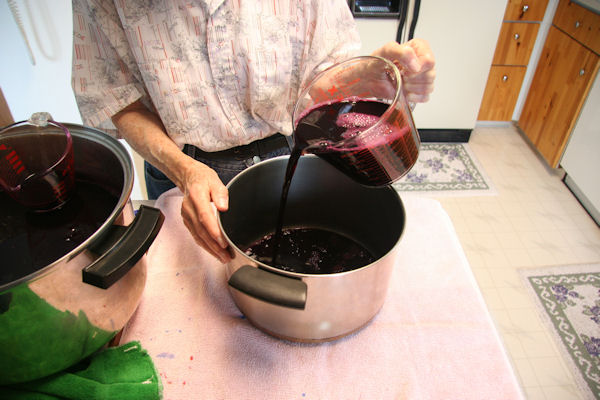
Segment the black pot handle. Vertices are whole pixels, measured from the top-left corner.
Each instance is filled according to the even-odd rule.
[[[140,259],[146,252],[156,237],[164,221],[164,216],[159,209],[142,205],[132,223],[127,228],[120,227],[113,230],[113,235],[118,235],[111,248],[100,252],[100,258],[82,270],[83,282],[106,290],[129,271]]]
[[[281,275],[248,265],[244,265],[233,273],[228,282],[230,286],[245,294],[260,300],[273,304],[285,307],[299,309],[304,309],[306,304],[307,290],[307,284],[301,280]]]

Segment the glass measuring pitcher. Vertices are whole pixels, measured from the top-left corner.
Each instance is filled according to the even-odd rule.
[[[312,153],[327,161],[360,183],[369,186],[382,186],[391,184],[406,174],[416,162],[419,153],[420,139],[413,120],[410,107],[403,94],[401,74],[393,63],[383,58],[372,56],[363,56],[350,59],[326,69],[317,76],[300,95],[293,114],[294,138],[296,145],[304,147],[303,154]]]
[[[17,122],[0,130],[0,185],[3,190],[16,201],[36,212],[50,211],[61,207],[69,198],[74,186],[73,148],[71,134],[65,126],[52,120],[49,113],[35,113],[29,120]]]

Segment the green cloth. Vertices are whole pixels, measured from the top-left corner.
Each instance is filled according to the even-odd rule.
[[[0,399],[23,400],[71,399],[75,400],[116,399],[114,400],[140,399],[144,400],[161,399],[162,395],[162,387],[159,376],[151,358],[138,342],[134,341],[117,347],[103,349],[77,365],[62,372],[30,382],[0,387]]]
[[[21,284],[0,295],[6,309],[0,309],[0,385],[34,380],[65,369],[78,361],[88,357],[101,348],[114,337],[117,331],[108,331],[94,326],[88,319],[85,313],[81,310],[76,314],[68,310],[63,311],[56,308],[30,289],[28,285]]]

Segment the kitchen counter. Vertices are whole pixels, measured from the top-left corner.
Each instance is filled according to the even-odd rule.
[[[151,356],[162,379],[165,399],[218,398],[262,399],[267,398],[325,398],[432,399],[449,398],[472,399],[523,399],[522,393],[449,218],[436,200],[407,196],[403,198],[408,219],[386,300],[379,313],[366,327],[337,341],[319,344],[299,344],[276,339],[254,328],[235,306],[228,291],[224,266],[195,244],[182,222],[180,212],[182,196],[177,188],[160,196],[155,205],[166,215],[164,225],[148,253],[148,274],[146,287],[138,309],[123,332],[121,344],[138,339]]]

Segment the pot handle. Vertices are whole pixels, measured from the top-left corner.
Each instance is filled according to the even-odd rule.
[[[159,209],[142,205],[132,223],[127,227],[120,227],[115,232],[121,235],[112,247],[107,251],[101,253],[101,257],[82,270],[83,282],[103,289],[107,289],[129,271],[141,258],[146,252],[156,237],[164,221],[164,216]]]
[[[248,265],[244,265],[235,271],[228,281],[228,284],[239,291],[257,299],[273,304],[285,307],[299,309],[304,309],[306,304],[307,290],[307,285],[302,280],[281,275]]]

